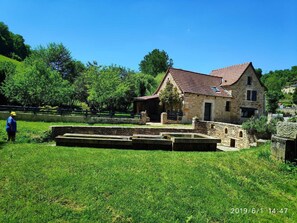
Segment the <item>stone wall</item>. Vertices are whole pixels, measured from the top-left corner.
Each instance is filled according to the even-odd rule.
[[[287,161],[296,162],[297,160],[297,123],[283,122],[278,122],[277,127],[277,134],[272,136],[271,141],[272,141],[271,146],[271,153],[273,157],[279,160],[283,161]]]
[[[66,133],[96,134],[103,135],[119,135],[130,136],[134,134],[139,134],[158,135],[162,132],[172,132],[195,133],[199,133],[207,135],[213,137],[221,139],[221,144],[225,146],[232,146],[238,148],[248,148],[252,140],[245,130],[242,129],[240,125],[236,125],[232,124],[216,122],[208,122],[200,121],[197,119],[193,119],[192,128],[172,128],[168,127],[160,128],[137,127],[133,128],[127,127],[116,127],[78,126],[52,126],[52,137],[54,138],[59,135],[62,135]]]
[[[230,123],[215,122],[207,121],[209,122],[202,121],[202,122],[197,119],[193,119],[193,126],[197,131],[198,132],[204,134],[221,139],[221,144],[224,146],[229,146],[239,148],[248,148],[250,147],[250,143],[253,143],[255,139],[250,135],[245,131],[247,130],[242,129],[241,125],[229,124]]]
[[[241,115],[241,107],[251,108],[255,108],[258,110],[258,114],[260,115],[264,114],[265,110],[265,91],[264,87],[260,84],[259,80],[256,75],[252,66],[249,66],[248,68],[241,77],[234,85],[224,87],[232,94],[233,98],[231,104],[231,120],[235,120],[235,122],[240,123],[241,123],[246,120],[246,118],[242,118]],[[247,90],[256,90],[257,92],[257,101],[253,101],[247,100]],[[248,76],[252,78],[251,85],[247,85]]]
[[[145,124],[146,122],[146,118],[119,118],[97,117],[92,117],[78,116],[60,115],[38,114],[19,112],[17,112],[17,120],[32,121],[56,122],[64,122],[85,123],[98,123],[119,124]],[[5,120],[9,117],[10,113],[8,112],[0,112],[0,119]]]
[[[186,128],[153,128],[137,127],[133,128],[129,127],[111,127],[89,126],[53,126],[51,127],[52,133],[52,138],[54,138],[59,135],[62,135],[66,133],[88,134],[109,135],[116,135],[131,136],[135,134],[159,135],[162,132],[177,132],[190,133],[197,132],[192,129]]]
[[[211,121],[222,122],[230,122],[230,112],[226,110],[226,101],[231,101],[231,98],[219,97],[200,95],[185,93],[184,95],[183,110],[184,116],[183,118],[184,122],[191,122],[193,117],[198,117],[202,122],[204,119],[204,113],[205,103],[211,103],[212,105]]]

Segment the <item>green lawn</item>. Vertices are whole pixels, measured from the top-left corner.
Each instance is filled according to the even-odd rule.
[[[52,142],[48,143],[28,143],[24,142],[6,143],[2,140],[0,147],[0,222],[176,222],[297,222],[297,169],[269,159],[269,144],[259,148],[226,153],[220,152],[209,153],[189,152],[142,151],[124,150],[59,147],[55,147]],[[35,127],[35,132],[39,134],[48,123],[26,123]]]

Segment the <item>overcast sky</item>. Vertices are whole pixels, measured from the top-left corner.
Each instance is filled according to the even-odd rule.
[[[39,45],[45,46],[52,42],[61,43],[69,49],[74,59],[80,60],[84,63],[95,60],[100,64],[105,65],[116,64],[138,71],[140,62],[146,54],[156,48],[161,50],[165,50],[174,63],[174,67],[182,69],[204,73],[210,73],[211,70],[252,61],[255,68],[261,68],[265,73],[271,70],[282,69],[288,69],[297,64],[297,0],[291,0],[169,0],[66,0],[0,0],[0,21],[4,22],[12,32],[22,35],[27,43],[33,48]]]

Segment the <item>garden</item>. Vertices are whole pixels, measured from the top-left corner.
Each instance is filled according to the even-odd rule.
[[[1,134],[0,155],[0,222],[296,222],[297,196],[297,168],[289,164],[280,163],[270,158],[270,143],[259,147],[235,152],[180,152],[108,149],[102,149],[71,147],[56,147],[54,142],[50,138],[49,126],[66,123],[52,123],[18,121],[18,128],[17,139],[15,143],[5,143],[6,137],[4,127],[5,121],[1,121],[0,130]],[[83,125],[78,123],[67,123],[71,125]],[[131,127],[135,125],[125,125]]]

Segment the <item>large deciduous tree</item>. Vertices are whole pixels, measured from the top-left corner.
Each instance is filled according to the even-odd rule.
[[[47,105],[58,106],[70,103],[73,92],[73,90],[71,86],[67,80],[63,80],[59,73],[49,68],[43,61],[37,60],[30,64],[26,64],[22,69],[18,70],[13,74],[8,75],[5,80],[3,86],[1,87],[3,92],[6,97],[11,102],[16,102],[22,105],[27,106],[32,105],[36,106]]]
[[[73,59],[69,50],[62,44],[51,43],[46,47],[40,46],[32,52],[32,54],[26,61],[27,63],[31,63],[37,60],[41,60],[54,70],[58,72],[61,76],[62,78],[67,80],[71,82],[71,83],[74,82],[75,78],[80,75],[81,72],[85,69],[83,64],[81,62],[73,60]]]
[[[154,49],[154,50],[146,55],[145,55],[144,59],[140,62],[139,67],[140,65],[140,70],[142,73],[149,74],[155,76],[159,73],[164,72],[170,67],[173,65],[173,60],[169,58],[168,54],[163,50],[161,51],[158,49]]]
[[[0,62],[0,87],[3,86],[5,80],[7,76],[12,75],[14,74],[16,69],[16,65],[11,62],[10,62],[4,61],[6,62]],[[0,88],[0,104],[7,104],[8,102],[8,101],[4,94]]]
[[[118,66],[110,66],[99,68],[93,67],[89,72],[88,79],[93,81],[89,84],[89,88],[88,92],[89,94],[88,99],[89,103],[98,109],[107,109],[113,112],[118,109],[124,104],[130,91],[133,90],[127,81],[125,81],[127,75],[127,71],[123,68]]]

